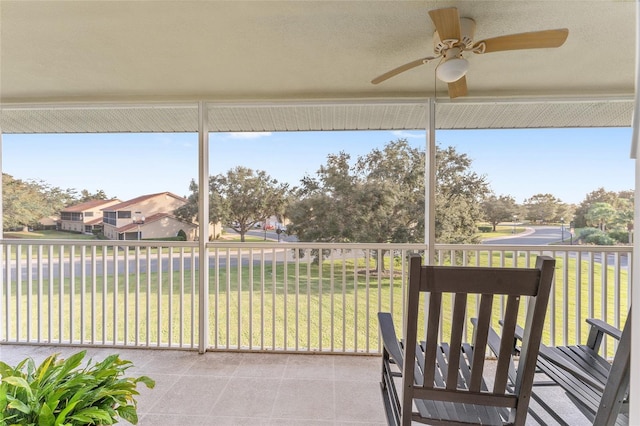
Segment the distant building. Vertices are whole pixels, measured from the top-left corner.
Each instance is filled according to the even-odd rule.
[[[103,209],[103,231],[106,238],[116,240],[133,240],[169,238],[177,236],[179,232],[183,231],[188,240],[194,240],[197,226],[183,221],[173,216],[173,211],[187,203],[186,199],[169,192],[163,192],[154,194],[145,195],[107,207]]]
[[[84,233],[92,233],[93,231],[102,227],[103,209],[122,202],[116,198],[111,200],[93,200],[71,206],[64,209],[60,212],[60,230]]]
[[[59,216],[55,215],[53,216],[49,216],[42,218],[38,221],[38,223],[35,228],[35,229],[42,230],[55,230],[59,229],[59,221],[60,223]]]

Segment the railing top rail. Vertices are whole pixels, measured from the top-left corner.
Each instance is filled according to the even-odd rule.
[[[0,244],[16,246],[21,245],[30,245],[34,246],[45,245],[84,246],[98,246],[102,247],[106,246],[111,247],[115,246],[126,247],[134,247],[138,246],[143,247],[198,247],[197,242],[189,241],[172,241],[134,240],[96,240],[74,239],[1,239]]]
[[[417,243],[339,243],[317,242],[292,242],[260,241],[243,242],[231,241],[214,241],[207,243],[207,248],[230,248],[259,249],[371,249],[394,250],[427,250],[429,245]],[[477,244],[442,244],[436,243],[435,250],[497,251],[562,252],[592,252],[631,253],[634,248],[629,245],[606,246],[586,245],[499,245]],[[59,239],[11,239],[0,239],[0,244],[13,246],[22,245],[32,245],[93,246],[102,247],[109,246],[132,247],[198,247],[198,241],[111,240]]]
[[[271,242],[267,241],[261,242],[216,242],[207,243],[207,248],[224,248],[228,247],[239,248],[269,248],[292,249],[300,248],[301,249],[307,248],[312,249],[363,249],[406,250],[425,250],[429,247],[425,244],[388,243],[326,243],[304,242]]]
[[[596,245],[509,245],[469,244],[441,244],[435,243],[435,250],[464,250],[471,251],[475,250],[486,251],[520,251],[543,252],[607,252],[630,253],[633,251],[633,246],[629,245],[606,246]]]

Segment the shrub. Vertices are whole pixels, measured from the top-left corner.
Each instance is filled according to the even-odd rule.
[[[629,231],[617,230],[615,231],[611,231],[607,233],[608,236],[616,241],[620,243],[626,244],[629,243]]]
[[[584,242],[588,244],[603,245],[614,245],[616,241],[605,233],[597,229],[593,228],[585,228],[580,232],[580,237]]]
[[[90,359],[84,368],[79,367],[87,351],[81,351],[65,359],[59,359],[57,354],[51,355],[37,367],[31,358],[24,359],[14,368],[0,361],[0,424],[36,425],[40,426],[104,424],[115,424],[119,417],[137,425],[137,406],[134,396],[139,394],[136,390],[137,383],[141,382],[151,389],[155,386],[155,381],[145,376],[135,378],[121,377],[133,364],[129,361],[121,360],[117,354],[109,356],[101,362],[93,364]]]
[[[492,232],[493,231],[493,227],[491,226],[478,226],[478,228],[479,232],[486,233]]]
[[[601,231],[599,229],[591,227],[586,227],[588,228],[584,228],[579,231],[579,238],[586,238],[591,235],[595,233],[601,233]]]
[[[177,234],[177,239],[180,241],[185,241],[187,240],[187,236],[184,230],[180,229]]]

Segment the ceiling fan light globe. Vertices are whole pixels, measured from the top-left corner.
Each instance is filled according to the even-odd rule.
[[[466,59],[458,57],[447,60],[439,65],[436,69],[436,75],[438,79],[442,81],[447,83],[451,83],[456,81],[465,76],[468,71],[469,67],[468,61]]]

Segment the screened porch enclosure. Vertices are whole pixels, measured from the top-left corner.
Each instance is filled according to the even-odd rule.
[[[160,132],[197,134],[196,180],[200,188],[208,187],[211,132],[335,131],[340,130],[426,130],[426,200],[434,200],[434,148],[438,129],[502,129],[631,127],[637,107],[637,2],[619,0],[555,2],[484,1],[422,1],[336,2],[323,0],[304,2],[135,2],[1,1],[0,135]],[[375,312],[388,308],[401,323],[405,281],[405,256],[410,252],[424,253],[427,263],[530,265],[539,254],[552,255],[557,263],[545,342],[571,344],[585,333],[584,317],[595,316],[620,326],[630,305],[631,282],[637,282],[638,259],[632,247],[519,246],[499,247],[442,245],[435,242],[433,203],[425,203],[425,237],[418,245],[379,246],[374,244],[322,245],[313,243],[242,245],[208,242],[209,230],[201,224],[196,242],[78,241],[10,240],[1,235],[0,340],[3,346],[57,345],[176,349],[202,353],[227,351],[380,354]],[[433,53],[434,29],[427,12],[452,5],[477,23],[477,39],[554,28],[568,28],[570,37],[561,49],[531,49],[469,56],[468,95],[450,100],[446,84],[436,78],[435,61],[376,86],[370,80],[386,70]],[[202,219],[210,209],[205,196],[198,207]],[[372,273],[374,263],[386,265],[388,274]],[[310,261],[317,251],[328,253],[320,263]],[[631,422],[640,415],[639,406],[631,408]],[[632,392],[639,376],[632,365]]]

